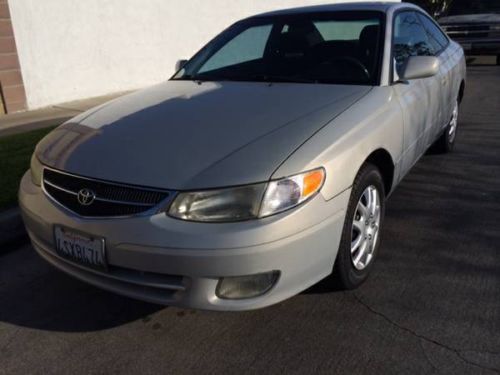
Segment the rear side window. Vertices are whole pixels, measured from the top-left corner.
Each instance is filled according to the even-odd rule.
[[[393,53],[396,64],[396,68],[400,68],[410,56],[431,56],[435,55],[436,51],[430,41],[427,32],[417,17],[416,13],[412,11],[404,11],[396,15],[394,24],[393,47]]]
[[[429,39],[436,51],[442,51],[447,47],[448,43],[448,39],[442,30],[432,21],[426,16],[422,14],[418,13],[418,16],[427,32]]]
[[[320,21],[313,23],[321,35],[324,41],[341,40],[359,40],[362,32],[367,26],[371,26],[378,27],[380,22],[377,18],[370,20],[348,21],[341,21],[337,20],[329,21]]]

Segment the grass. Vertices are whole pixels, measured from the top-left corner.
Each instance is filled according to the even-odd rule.
[[[31,156],[37,143],[49,132],[55,127],[51,127],[3,137],[0,137],[0,210],[2,210],[13,207],[17,205],[17,193],[20,181],[25,172],[29,169]]]

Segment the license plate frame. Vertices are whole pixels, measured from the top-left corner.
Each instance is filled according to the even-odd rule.
[[[84,267],[102,271],[108,271],[108,266],[106,256],[106,243],[104,238],[95,236],[76,230],[59,225],[54,225],[54,240],[56,253],[61,257],[77,265]]]

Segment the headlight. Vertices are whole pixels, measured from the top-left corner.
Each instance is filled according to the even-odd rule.
[[[42,173],[43,167],[34,153],[31,158],[30,168],[31,178],[33,183],[37,186],[41,186],[42,177]]]
[[[180,219],[192,221],[205,221],[214,222],[247,220],[258,216],[259,208],[265,189],[265,185],[259,184],[241,187],[197,192],[182,193],[177,196],[170,208],[169,215]]]
[[[232,188],[180,193],[169,208],[168,214],[173,217],[184,220],[202,222],[222,222],[239,221],[260,218],[279,213],[297,206],[311,198],[320,191],[325,179],[325,172],[323,168],[318,169],[267,183]]]

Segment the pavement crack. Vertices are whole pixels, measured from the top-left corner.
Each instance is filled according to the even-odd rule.
[[[438,373],[442,373],[442,372],[439,368],[435,366],[431,359],[429,357],[427,353],[427,352],[422,344],[422,341],[424,340],[419,340],[419,345],[426,360],[429,365]]]
[[[356,301],[366,309],[373,314],[378,316],[383,319],[391,325],[395,327],[400,330],[404,331],[415,337],[419,339],[438,346],[442,348],[452,352],[463,362],[469,365],[485,370],[488,370],[500,374],[500,370],[498,369],[482,365],[469,360],[463,356],[463,354],[458,350],[448,345],[442,343],[436,340],[420,334],[415,331],[396,322],[383,313],[376,310],[367,303],[360,298],[356,293],[352,293]],[[426,354],[425,356],[428,360]],[[432,368],[434,366],[431,364]]]
[[[485,350],[481,350],[468,349],[460,351],[463,353],[474,353],[482,355],[496,356],[500,356],[500,352],[491,351]]]

